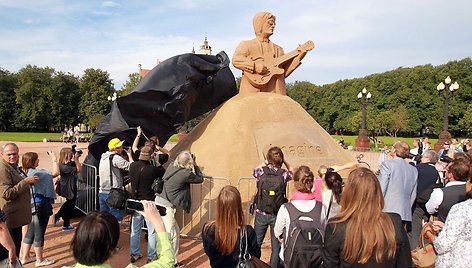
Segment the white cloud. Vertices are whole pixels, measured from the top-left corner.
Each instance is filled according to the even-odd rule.
[[[111,8],[121,7],[121,4],[117,3],[113,1],[105,1],[102,3],[102,7],[113,7]]]
[[[317,84],[322,84],[397,68],[431,63],[436,65],[472,56],[472,22],[469,17],[472,1],[458,0],[450,3],[439,0],[408,0],[386,1],[368,0],[346,1],[334,0],[330,1],[310,0],[285,1],[281,0],[272,1],[174,0],[153,1],[149,0],[133,1],[66,1],[48,0],[38,1],[26,0],[6,1],[0,0],[0,43],[1,67],[14,72],[28,64],[53,67],[58,70],[81,75],[86,68],[100,68],[109,72],[118,87],[127,79],[129,73],[136,72],[139,62],[146,68],[154,67],[156,59],[164,60],[175,55],[190,52],[193,45],[197,51],[206,34],[215,54],[223,49],[231,57],[240,40],[253,38],[252,18],[256,12],[267,10],[277,16],[277,26],[272,40],[283,47],[287,52],[309,39],[315,41],[317,47],[307,55],[299,69],[290,76],[288,81],[307,80]],[[236,76],[241,76],[241,71],[231,68]]]

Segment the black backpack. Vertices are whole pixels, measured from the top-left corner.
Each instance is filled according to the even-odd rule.
[[[301,212],[291,203],[286,203],[285,206],[289,214],[290,219],[289,230],[285,239],[284,258],[285,267],[308,268],[322,267],[322,251],[324,236],[324,227],[321,222],[321,218],[322,204],[317,201],[315,206],[310,212]],[[301,217],[306,217],[312,219],[312,221],[302,219],[300,220]]]
[[[257,188],[258,190],[255,201],[256,201],[256,207],[260,210],[264,212],[272,215],[276,215],[281,205],[287,202],[286,195],[286,186],[285,181],[283,176],[284,170],[279,168],[276,172],[267,167],[262,167],[263,173],[260,177],[257,183]]]

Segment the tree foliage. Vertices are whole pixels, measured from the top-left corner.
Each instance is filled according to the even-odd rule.
[[[133,89],[138,85],[141,80],[141,77],[139,73],[135,72],[128,75],[128,79],[123,85],[121,89],[120,95],[123,96],[125,96],[132,92]]]
[[[408,68],[400,68],[379,74],[375,74],[360,78],[338,81],[334,83],[321,86],[315,85],[309,82],[295,82],[287,85],[288,95],[301,104],[314,118],[323,127],[327,130],[336,130],[347,131],[357,133],[359,129],[361,105],[357,101],[356,94],[365,87],[373,94],[368,106],[367,113],[368,129],[377,135],[388,134],[395,135],[399,133],[413,134],[417,135],[424,131],[438,133],[442,130],[443,102],[436,89],[437,84],[445,79],[448,75],[460,84],[460,88],[451,99],[449,106],[449,129],[454,132],[460,133],[467,124],[466,113],[469,104],[472,100],[472,61],[470,57],[459,61],[452,61],[440,66],[424,65]],[[472,131],[472,122],[471,127],[468,131]]]
[[[13,74],[6,70],[0,68],[0,131],[5,131],[14,129],[14,120],[16,112],[18,107],[16,103],[15,90],[17,87],[17,75]]]
[[[55,70],[49,67],[40,68],[36,66],[28,65],[18,72],[18,87],[16,91],[16,101],[18,105],[18,111],[15,120],[15,124],[18,128],[25,129],[36,129],[47,130],[51,125],[51,121],[54,119],[52,115],[50,104],[52,100],[52,94],[51,90],[52,84],[52,77]]]
[[[109,112],[111,105],[107,98],[114,93],[113,83],[106,71],[90,68],[85,70],[83,75],[80,80],[80,92],[82,97],[79,105],[80,113],[82,121],[88,125],[94,122],[96,117],[100,115],[105,116]]]

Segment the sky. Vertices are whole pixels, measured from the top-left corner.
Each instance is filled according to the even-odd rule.
[[[86,68],[98,68],[108,72],[118,90],[127,79],[129,74],[138,71],[138,64],[147,69],[152,69],[158,60],[162,61],[172,56],[191,52],[193,46],[197,52],[206,36],[214,54],[224,50],[231,58],[240,41],[255,38],[251,20],[257,12],[268,11],[276,16],[276,28],[271,40],[282,47],[288,53],[307,40],[315,41],[315,49],[309,52],[298,69],[288,78],[287,82],[306,81],[319,85],[380,73],[402,67],[411,67],[427,64],[438,65],[472,56],[472,1],[468,0],[249,0],[136,0],[132,1],[68,0],[0,0],[0,67],[11,72],[16,72],[28,64],[44,67],[49,66],[58,71],[68,72],[81,76]],[[241,71],[231,67],[235,77],[241,76]]]

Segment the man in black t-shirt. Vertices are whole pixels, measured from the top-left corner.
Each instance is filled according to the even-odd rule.
[[[131,194],[131,198],[137,200],[148,200],[153,201],[155,197],[155,194],[151,186],[155,179],[161,179],[165,172],[165,169],[160,165],[156,167],[151,164],[151,159],[155,158],[158,156],[150,146],[145,146],[140,150],[140,154],[137,161],[131,163],[129,173],[132,191]],[[131,263],[135,262],[142,257],[140,250],[140,245],[141,229],[144,220],[146,224],[148,231],[148,239],[147,256],[148,262],[154,260],[156,257],[156,240],[154,227],[143,215],[138,212],[133,212],[132,218],[130,242],[130,247]]]

